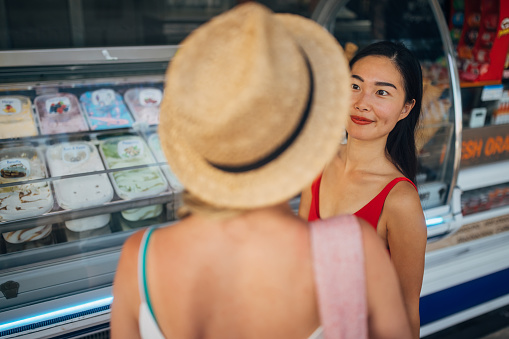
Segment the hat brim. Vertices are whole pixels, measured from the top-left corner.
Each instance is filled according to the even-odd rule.
[[[179,135],[184,132],[171,126],[171,114],[167,115],[164,126],[160,125],[159,133],[163,150],[172,169],[183,185],[190,193],[215,206],[243,209],[255,208],[273,205],[286,201],[297,195],[312,182],[337,151],[343,136],[350,99],[350,75],[347,61],[339,44],[324,28],[308,19],[293,14],[275,14],[276,18],[282,23],[307,56],[312,69],[314,82],[314,95],[310,114],[302,131],[289,147],[273,161],[257,169],[241,173],[232,173],[219,170],[204,159]],[[167,72],[171,73],[171,66]]]

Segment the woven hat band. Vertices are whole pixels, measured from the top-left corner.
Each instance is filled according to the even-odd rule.
[[[272,161],[282,154],[295,140],[299,135],[305,125],[310,113],[313,101],[313,93],[314,89],[313,76],[313,72],[308,58],[304,51],[300,48],[299,48],[304,60],[308,72],[309,82],[309,89],[305,107],[301,115],[301,119],[292,133],[284,142],[273,151],[259,160],[245,165],[237,165],[233,166],[214,163],[208,160],[207,161],[210,165],[225,172],[234,173],[241,173],[246,172],[260,168]]]

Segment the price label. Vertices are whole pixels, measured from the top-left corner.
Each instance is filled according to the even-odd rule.
[[[493,85],[491,86],[485,86],[483,89],[481,96],[481,100],[484,101],[492,101],[499,100],[502,98],[503,92],[503,85]]]

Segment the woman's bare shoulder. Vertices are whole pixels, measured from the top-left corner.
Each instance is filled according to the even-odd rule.
[[[129,237],[125,242],[123,246],[122,253],[124,256],[128,257],[132,260],[133,258],[138,256],[139,251],[142,239],[147,229],[142,230],[138,231]],[[163,238],[166,240],[173,238],[181,227],[186,223],[185,218],[183,221],[179,221],[174,224],[160,227],[155,229],[152,234],[151,239],[151,247],[159,242],[159,238]]]
[[[420,200],[418,192],[414,186],[411,182],[405,180],[399,182],[392,188],[387,197],[385,205],[390,206],[404,208],[409,204],[415,205],[420,207]],[[401,201],[405,201],[405,204],[401,204]]]
[[[396,184],[387,197],[384,206],[384,213],[387,217],[387,224],[394,228],[400,225],[406,229],[408,229],[407,225],[412,224],[420,227],[411,227],[415,231],[419,230],[425,238],[426,232],[427,232],[424,215],[419,195],[416,189],[410,182],[403,181]]]
[[[138,255],[139,248],[141,243],[141,241],[145,232],[145,229],[136,232],[127,238],[127,239],[124,243],[122,250],[122,255],[130,258]]]

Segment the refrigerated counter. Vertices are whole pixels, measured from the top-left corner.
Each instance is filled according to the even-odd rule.
[[[6,13],[10,20],[1,21],[0,54],[0,119],[17,123],[20,128],[0,128],[0,218],[0,313],[0,337],[33,337],[107,335],[112,281],[121,247],[127,237],[145,226],[173,223],[182,187],[172,173],[159,149],[156,114],[164,84],[164,73],[181,40],[201,23],[233,6],[234,1],[128,1],[105,3],[58,0],[36,5],[25,11],[22,2],[0,1],[0,13]],[[479,178],[480,171],[461,167],[463,126],[462,91],[458,78],[453,49],[441,5],[436,1],[295,1],[263,1],[275,11],[297,13],[314,19],[332,33],[348,53],[379,39],[401,40],[417,55],[423,67],[425,97],[418,137],[419,167],[417,182],[428,229],[428,248],[421,302],[422,336],[427,335],[495,308],[504,303],[509,292],[503,289],[481,300],[468,298],[479,279],[506,272],[509,264],[503,260],[505,232],[470,242],[451,242],[475,218],[488,219],[488,213],[508,214],[504,206],[477,213],[464,214],[461,205],[475,189],[503,184],[500,180],[485,185]],[[502,178],[504,163],[496,163],[492,177]],[[143,187],[135,179],[148,177],[150,185]],[[36,195],[45,194],[44,204],[37,202]],[[489,291],[492,279],[480,286]],[[299,205],[296,198],[291,203],[294,208]],[[33,208],[23,208],[27,201]],[[58,23],[52,17],[63,18]]]
[[[17,326],[0,324],[0,336],[34,331],[34,337],[46,336],[44,328],[51,328],[48,335],[58,334],[64,328],[79,328],[68,325],[85,318],[107,323],[109,305],[111,301],[111,286],[121,246],[127,237],[139,228],[173,221],[176,200],[182,188],[166,163],[160,147],[157,131],[158,108],[163,88],[163,75],[95,79],[91,81],[63,80],[0,85],[0,139],[0,282],[2,323],[6,320],[21,321]],[[100,305],[91,310],[82,305],[96,305],[99,301]],[[64,314],[65,319],[56,316],[51,313]],[[76,311],[62,311],[72,306]],[[55,328],[51,327],[52,322],[60,325]]]

